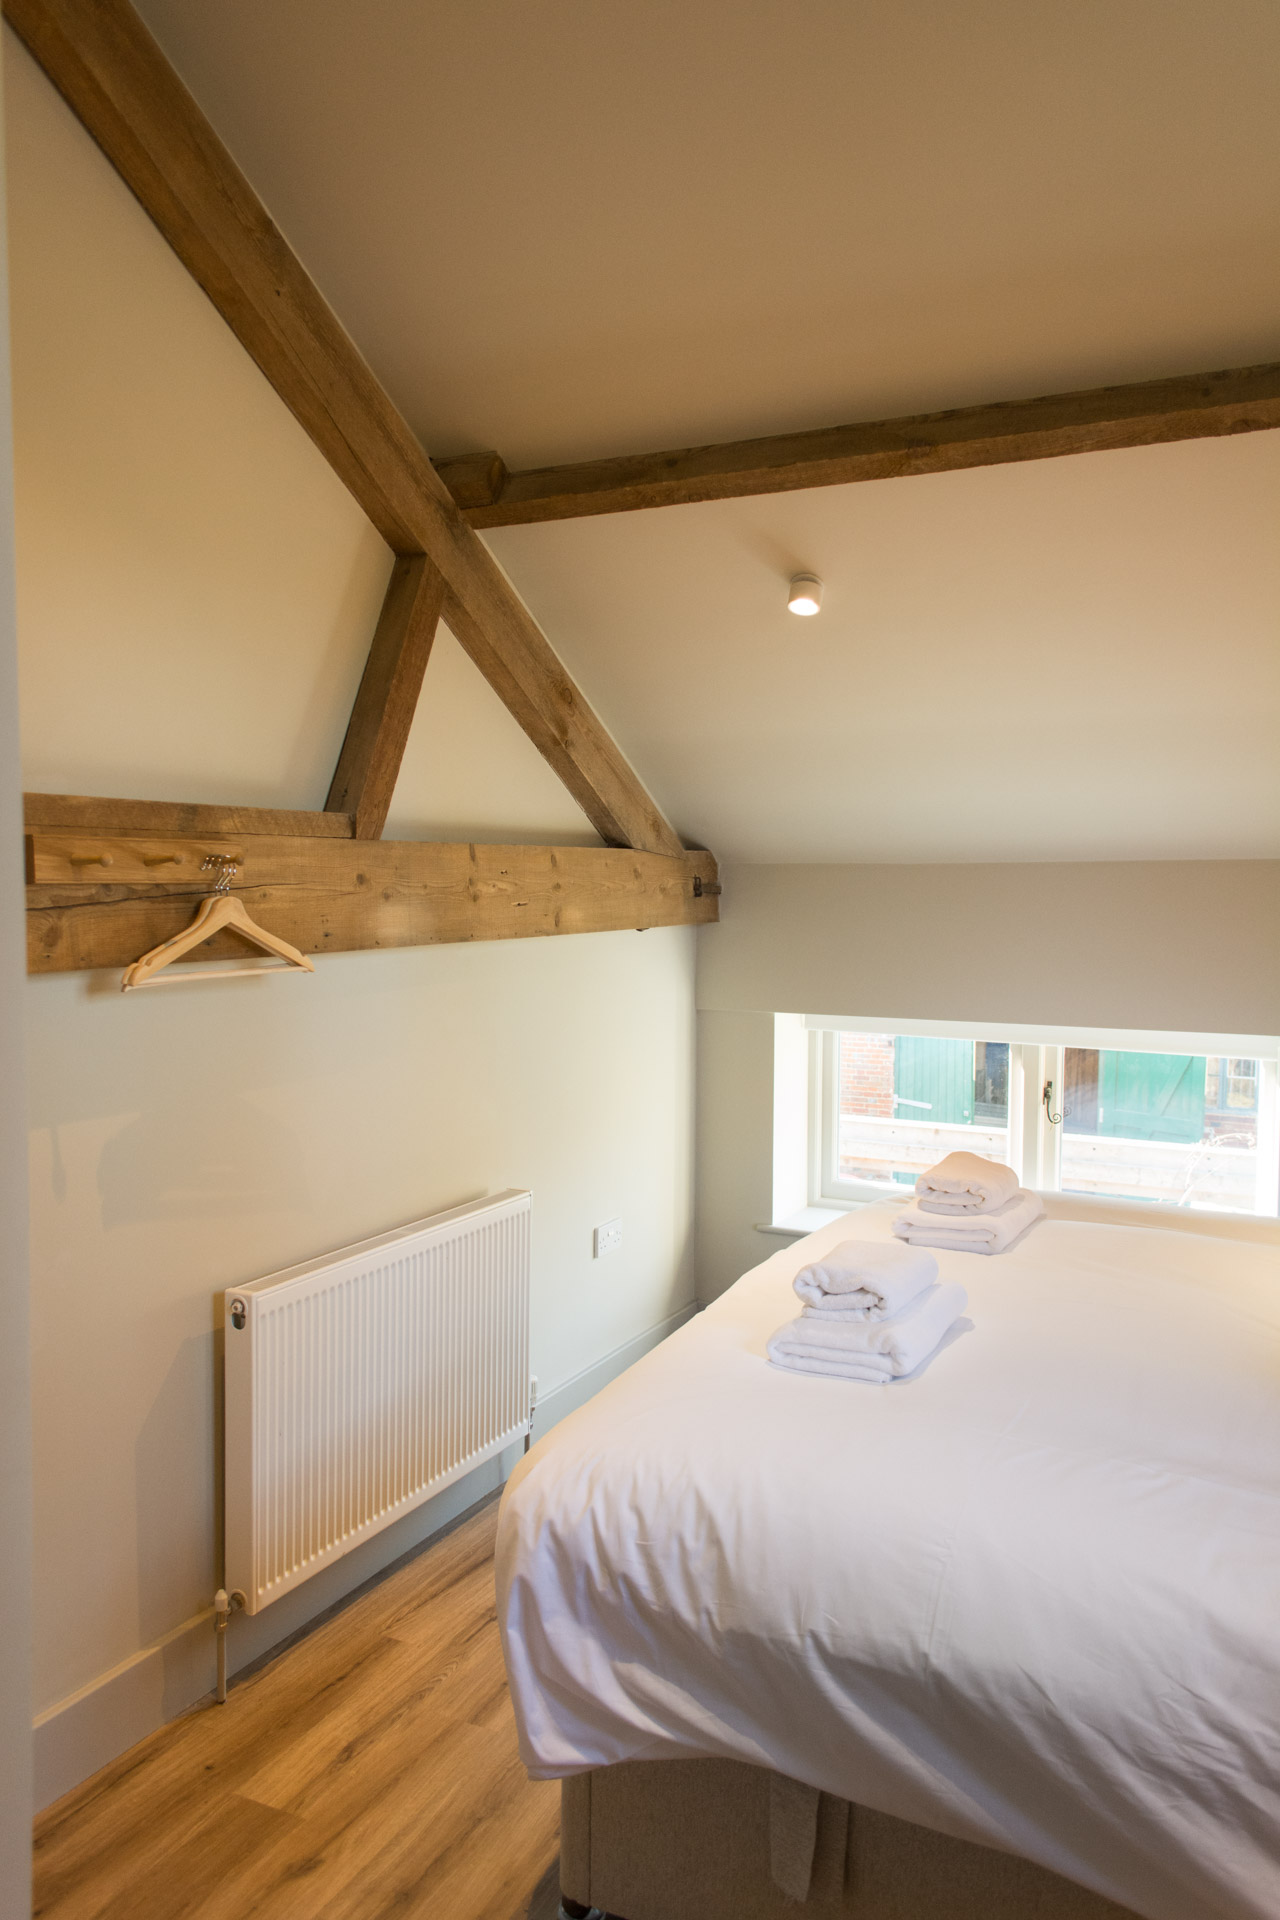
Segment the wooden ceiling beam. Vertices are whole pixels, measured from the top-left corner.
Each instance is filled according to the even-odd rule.
[[[508,473],[496,453],[440,461],[438,468],[473,528],[492,528],[915,475],[1272,429],[1280,425],[1280,364],[1263,365],[734,442],[628,456]]]
[[[326,804],[326,811],[354,817],[356,839],[379,839],[383,830],[418,701],[445,594],[444,578],[424,555],[397,557]]]
[[[501,496],[510,476],[500,455],[490,451],[433,461],[433,466],[444,482],[457,505],[463,510],[493,506]]]
[[[607,843],[678,854],[679,840],[575,685],[496,562],[463,518],[423,450],[146,28],[126,0],[3,0],[6,18],[388,543],[399,554],[427,554],[448,583],[447,622]]]

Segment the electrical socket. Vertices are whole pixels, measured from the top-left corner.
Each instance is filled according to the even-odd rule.
[[[593,1238],[593,1257],[597,1259],[620,1246],[622,1239],[622,1219],[613,1219],[595,1227]]]

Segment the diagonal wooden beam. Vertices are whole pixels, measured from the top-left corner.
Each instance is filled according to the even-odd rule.
[[[326,803],[326,812],[354,815],[356,839],[378,839],[382,833],[415,712],[444,599],[445,584],[439,572],[424,555],[397,557]]]
[[[573,682],[498,565],[466,522],[421,447],[127,0],[3,0],[7,19],[284,400],[397,554],[426,553],[447,582],[447,622],[607,843],[678,854],[679,840]]]
[[[1273,429],[1280,426],[1280,364],[1263,365],[722,444],[664,451],[509,473],[496,452],[436,463],[472,526],[489,528],[732,498]]]

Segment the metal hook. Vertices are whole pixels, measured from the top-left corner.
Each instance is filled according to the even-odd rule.
[[[233,857],[210,852],[203,858],[201,871],[218,869],[218,877],[213,890],[216,895],[226,895],[230,890],[231,881],[238,869],[238,861]]]
[[[1052,1110],[1053,1094],[1053,1080],[1046,1080],[1042,1093],[1042,1103],[1050,1125],[1060,1125],[1064,1116],[1061,1112],[1055,1114]]]

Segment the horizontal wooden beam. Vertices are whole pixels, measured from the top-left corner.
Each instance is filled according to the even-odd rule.
[[[5,17],[394,551],[429,555],[448,585],[447,623],[607,843],[669,854],[680,852],[680,841],[564,668],[505,575],[462,516],[423,450],[128,0],[3,0]]]
[[[84,831],[93,834],[239,834],[301,836],[348,840],[354,833],[354,821],[351,815],[334,812],[311,812],[183,802],[166,802],[30,792],[24,794],[24,827],[29,832],[40,829]]]
[[[310,836],[107,834],[43,828],[28,835],[28,967],[34,973],[122,967],[189,925],[196,902],[211,889],[200,863],[210,853],[235,855],[238,868],[232,887],[261,925],[308,953],[702,924],[717,919],[717,862],[706,852],[664,856],[619,849],[531,847],[323,839]],[[213,960],[245,952],[242,944],[228,931],[189,957]]]
[[[496,454],[440,463],[440,473],[451,485],[458,476],[458,500],[473,528],[489,528],[732,498],[1266,430],[1280,426],[1280,364],[1258,366],[814,430],[785,435],[506,473]],[[485,472],[499,485],[487,501],[480,492]]]

